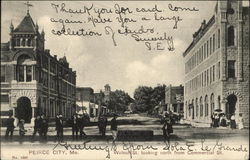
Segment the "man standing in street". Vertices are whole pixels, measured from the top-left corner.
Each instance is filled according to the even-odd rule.
[[[107,120],[107,118],[103,115],[102,114],[100,121],[100,128],[102,137],[104,137],[106,132]]]
[[[41,124],[41,117],[39,116],[37,116],[34,122],[34,126],[33,139],[35,137],[37,132],[40,134]]]
[[[57,138],[60,139],[58,138],[62,139],[63,137],[63,122],[62,115],[60,115],[58,114],[56,118],[56,124]]]
[[[75,139],[76,138],[77,140],[78,136],[79,125],[79,121],[76,114],[74,114],[71,121],[72,121],[72,138]]]
[[[41,137],[46,140],[47,139],[48,125],[48,121],[44,115],[42,115],[41,118],[41,130],[40,128]]]
[[[114,115],[112,120],[111,121],[111,130],[113,138],[113,141],[114,143],[117,137],[117,119],[116,121],[117,116],[115,115]]]
[[[5,137],[8,138],[10,133],[10,138],[14,137],[13,136],[13,132],[15,127],[14,124],[14,120],[15,120],[12,116],[11,114],[9,117],[10,118],[8,118],[6,123],[7,127]]]

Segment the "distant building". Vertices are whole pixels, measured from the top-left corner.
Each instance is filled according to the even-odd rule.
[[[76,90],[76,100],[79,101],[85,101],[94,102],[94,90],[92,88],[88,87],[77,87]]]
[[[107,104],[108,104],[110,100],[111,88],[109,84],[106,84],[104,87],[104,103]]]
[[[105,97],[104,92],[100,91],[100,93],[94,93],[94,91],[92,88],[88,87],[78,87],[76,90],[76,108],[76,113],[81,114],[87,113],[91,117],[96,117],[100,115],[98,114],[106,114],[107,112],[107,107],[105,106],[104,99]]]
[[[185,101],[184,113],[185,119],[191,122],[197,122],[210,125],[211,121],[211,116],[214,110],[222,110],[228,119],[235,113],[237,119],[241,113],[242,114],[245,127],[249,127],[249,73],[249,11],[249,7],[242,7],[242,1],[231,1],[218,1],[215,7],[214,14],[211,19],[207,22],[204,20],[197,32],[193,34],[193,41],[183,54],[185,65],[185,82],[184,103]]]
[[[26,123],[33,123],[34,116],[44,113],[49,118],[54,118],[58,112],[65,117],[70,117],[74,111],[76,86],[76,72],[70,68],[65,56],[58,60],[56,56],[52,56],[49,50],[44,50],[45,32],[39,32],[38,25],[34,23],[29,13],[27,14],[18,26],[15,28],[13,24],[10,25],[10,39],[8,43],[2,43],[1,46],[1,120],[5,119],[10,112],[18,119],[24,119]]]
[[[174,86],[168,85],[170,86],[166,87],[165,92],[165,102],[166,110],[169,110],[175,113],[179,113],[183,114],[184,112],[183,108],[184,104],[183,102],[184,100],[184,87],[182,85],[178,86]]]

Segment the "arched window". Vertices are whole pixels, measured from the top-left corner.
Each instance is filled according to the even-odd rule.
[[[32,81],[32,67],[29,62],[32,61],[30,57],[26,55],[22,55],[18,58],[17,63],[17,71],[16,73],[17,81],[22,82],[28,82]]]
[[[25,44],[25,39],[23,37],[22,41],[22,45],[24,48]]]
[[[232,27],[231,25],[228,29],[228,37],[227,38],[228,42],[228,46],[234,46],[235,44],[234,45],[235,41],[235,33],[233,25]]]
[[[198,98],[196,98],[196,117],[198,117],[199,113],[199,107],[198,102]]]
[[[211,116],[214,110],[214,94],[212,93],[210,97],[210,101],[211,111],[210,110],[211,114],[210,114]]]
[[[206,94],[204,102],[205,106],[205,117],[208,116],[208,96]]]
[[[28,39],[27,44],[28,47],[32,46],[31,45],[31,39]]]
[[[218,98],[218,108],[221,109],[221,99],[219,95]]]
[[[191,104],[189,99],[188,107],[189,113],[189,117],[191,117]]]
[[[200,97],[200,117],[203,117],[203,99],[204,98]]]
[[[16,46],[20,46],[20,39],[17,38],[16,41]]]

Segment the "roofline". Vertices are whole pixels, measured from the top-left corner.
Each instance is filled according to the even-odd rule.
[[[201,27],[198,29],[198,33],[194,33],[196,34],[196,37],[194,37],[193,40],[186,50],[184,51],[183,56],[184,58],[188,53],[192,48],[193,48],[195,43],[199,42],[199,40],[203,38],[203,37],[206,33],[213,25],[215,22],[215,15],[213,15],[205,26],[203,30]],[[199,34],[203,34],[202,35],[201,37],[197,37]]]

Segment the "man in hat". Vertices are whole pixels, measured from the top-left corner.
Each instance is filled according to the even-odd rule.
[[[63,116],[58,114],[57,113],[56,120],[56,124],[57,138],[63,138],[63,118],[62,120]]]
[[[40,133],[41,125],[41,119],[40,115],[38,115],[35,120],[34,123],[34,129],[33,136],[34,138],[37,132]]]
[[[78,138],[79,125],[79,121],[77,116],[78,115],[74,114],[71,120],[72,126],[72,137],[73,139]]]
[[[14,137],[13,136],[13,132],[15,127],[14,124],[15,119],[11,116],[13,115],[9,115],[9,117],[6,122],[7,127],[5,137],[8,138],[10,133],[10,138]]]
[[[100,125],[100,129],[102,137],[104,137],[106,132],[107,120],[107,119],[103,114],[100,119],[100,123],[99,121]]]
[[[24,126],[25,120],[21,119],[20,119],[19,123],[18,127],[19,125],[19,134],[21,138],[25,135],[26,129],[25,131]]]
[[[115,114],[114,113],[113,118],[111,121],[111,130],[113,138],[113,142],[116,140],[117,136],[117,125],[118,127],[117,123],[117,119],[116,121],[117,115]]]
[[[167,140],[169,144],[170,138],[170,133],[173,133],[173,129],[172,127],[170,115],[167,113],[166,112],[163,120],[163,126],[162,128],[163,132],[164,142]]]
[[[48,125],[48,121],[43,113],[41,116],[41,130],[40,128],[41,132],[40,130],[41,136],[42,138],[47,139]]]

